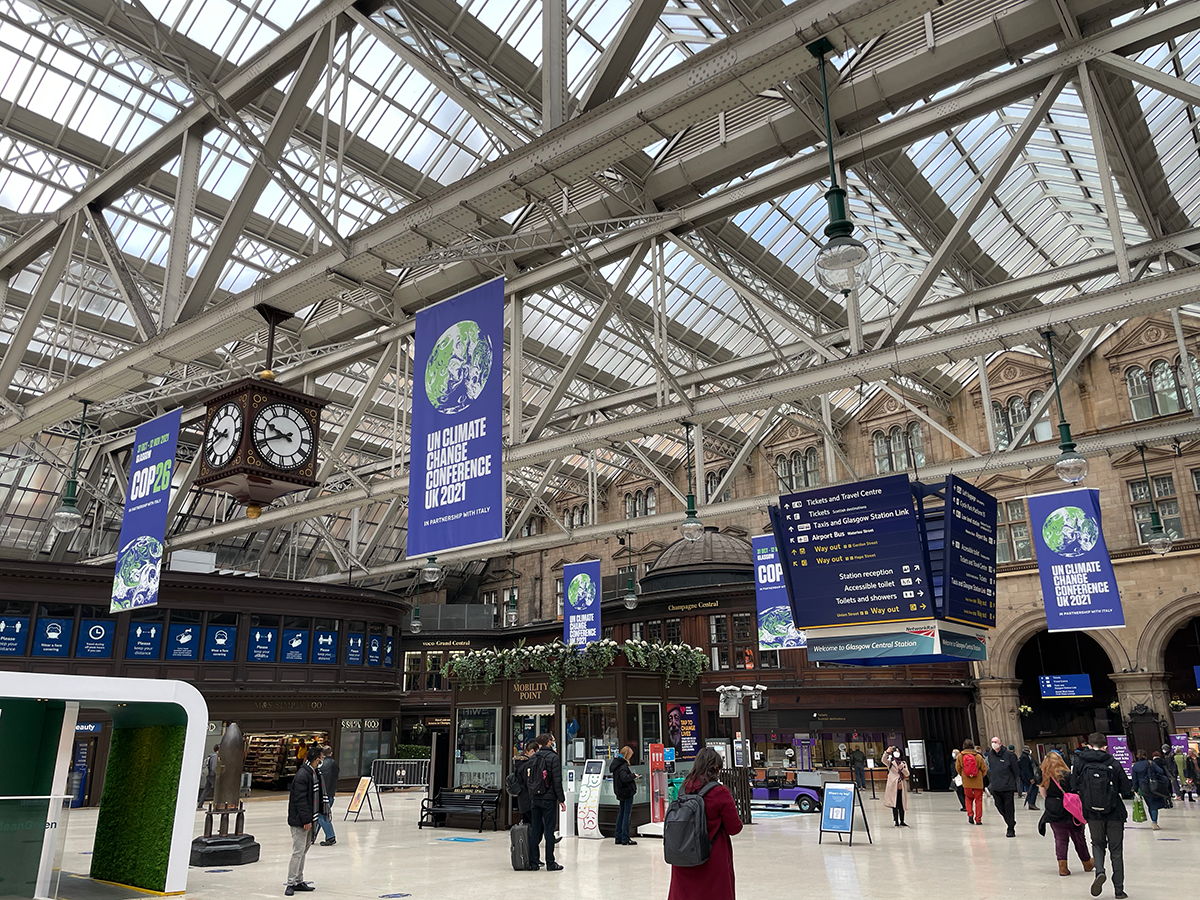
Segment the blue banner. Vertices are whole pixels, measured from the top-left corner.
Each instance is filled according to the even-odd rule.
[[[207,630],[205,643],[204,660],[209,661],[233,661],[235,652],[237,630],[235,626],[216,626],[210,625]]]
[[[73,620],[68,618],[38,618],[35,629],[32,652],[33,656],[59,656],[64,657],[69,655],[70,640],[73,627]]]
[[[337,664],[337,649],[338,631],[317,630],[314,636],[314,643],[313,662],[319,664]]]
[[[309,631],[303,630],[284,629],[282,638],[283,652],[282,661],[286,663],[307,663],[308,655]]]
[[[347,634],[347,642],[345,664],[359,666],[363,664],[364,635],[360,633]]]
[[[145,423],[136,430],[118,549],[110,610],[114,613],[157,604],[159,580],[176,447],[182,411],[181,407]]]
[[[817,489],[781,496],[779,508],[768,508],[788,585],[794,625],[799,629],[932,619],[934,615],[932,590],[928,582],[928,560],[907,475],[900,474],[848,485]]]
[[[417,313],[415,343],[415,374],[412,401],[411,455],[407,557],[418,558],[451,549],[500,540],[504,537],[504,481],[501,469],[503,416],[504,280],[496,279]]]
[[[29,632],[29,619],[25,617],[13,616],[0,617],[0,655],[24,655]]]
[[[114,620],[103,620],[83,619],[80,624],[80,630],[77,641],[75,654],[77,658],[111,658],[112,654],[115,625]]]
[[[1093,696],[1090,676],[1086,674],[1075,674],[1073,675],[1045,675],[1039,676],[1039,685],[1042,698],[1089,698]]]
[[[997,501],[992,495],[950,474],[945,481],[945,515],[943,595],[943,619],[980,627],[991,628],[996,626],[996,525]]]
[[[927,629],[914,627],[903,631],[873,634],[869,633],[858,636],[827,637],[819,634],[812,635],[808,640],[807,653],[811,661],[831,661],[857,659],[904,658],[931,656],[937,651],[936,629],[932,627]]]
[[[601,565],[599,560],[589,560],[582,562],[565,565],[563,569],[564,599],[564,643],[582,647],[601,639]]]
[[[1103,535],[1098,490],[1077,489],[1028,497],[1030,519],[1049,632],[1124,627],[1125,623],[1117,584]]]
[[[247,651],[247,661],[254,662],[275,662],[278,644],[278,629],[265,627],[256,627],[250,630]]]
[[[173,624],[168,628],[167,649],[167,660],[197,660],[199,653],[201,625],[196,624]]]
[[[382,636],[373,634],[369,636],[367,644],[367,666],[380,666],[382,661],[382,652],[383,640]]]
[[[793,621],[781,564],[774,535],[752,536],[752,543],[755,571],[755,588],[758,624],[759,650],[772,650],[806,647],[805,633],[796,630]]]
[[[164,625],[158,622],[143,622],[131,621],[129,625],[125,659],[153,659],[157,660],[160,656]]]

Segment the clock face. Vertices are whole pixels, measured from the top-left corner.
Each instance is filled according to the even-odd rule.
[[[235,455],[240,445],[243,431],[243,414],[239,405],[229,402],[220,406],[211,418],[204,442],[205,458],[212,469],[220,469],[227,465]]]
[[[279,469],[295,469],[308,460],[314,450],[314,437],[312,428],[302,410],[289,404],[278,402],[263,406],[255,416],[252,429],[252,438],[255,449],[265,462]]]

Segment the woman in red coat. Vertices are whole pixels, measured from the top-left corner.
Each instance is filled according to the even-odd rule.
[[[727,788],[719,783],[705,794],[704,798],[711,852],[708,861],[699,866],[689,867],[673,866],[668,900],[735,900],[735,880],[731,836],[740,833],[742,825],[733,797]],[[716,750],[707,746],[699,751],[683,787],[684,793],[696,793],[709,783],[718,781],[722,767],[722,759]]]

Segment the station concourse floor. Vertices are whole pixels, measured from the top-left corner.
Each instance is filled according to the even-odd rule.
[[[984,827],[969,826],[953,793],[910,794],[909,828],[896,828],[882,800],[865,799],[874,844],[868,844],[858,819],[853,848],[829,833],[818,847],[818,814],[756,815],[756,822],[733,839],[738,897],[843,900],[992,900],[996,898],[1088,898],[1091,879],[1072,855],[1070,877],[1058,876],[1051,832],[1040,838],[1035,827],[1041,813],[1018,808],[1017,838],[1009,839],[991,801],[985,801]],[[420,793],[384,794],[386,820],[340,821],[350,795],[339,796],[335,810],[336,846],[310,848],[304,876],[317,890],[296,897],[367,900],[378,898],[524,900],[534,897],[608,898],[635,900],[667,897],[671,869],[662,859],[661,841],[643,837],[635,847],[617,847],[613,842],[564,838],[556,853],[564,872],[516,872],[511,869],[507,831],[417,828]],[[1125,838],[1126,892],[1135,900],[1192,894],[1200,880],[1200,802],[1176,801],[1174,809],[1160,812],[1161,831],[1127,821]],[[247,829],[262,844],[261,861],[248,866],[189,870],[187,898],[214,900],[282,897],[291,844],[286,822],[286,794],[257,794],[247,802]],[[120,900],[147,896],[86,880],[87,869],[97,810],[72,810],[59,895],[62,900]],[[196,834],[202,833],[203,815],[196,813]],[[1102,896],[1114,896],[1110,881]]]

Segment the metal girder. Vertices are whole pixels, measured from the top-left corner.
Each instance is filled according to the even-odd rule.
[[[597,65],[595,73],[581,100],[580,113],[586,113],[615,97],[621,86],[629,76],[631,68],[656,25],[666,5],[666,0],[633,0],[617,32],[608,43]]]
[[[1068,74],[1060,72],[1053,76],[1039,94],[1029,113],[994,159],[988,173],[958,216],[954,225],[947,234],[916,281],[910,288],[888,326],[875,344],[875,349],[881,349],[894,342],[943,269],[946,261],[969,233],[969,229],[979,214],[991,200],[995,191],[1019,156],[1069,79]]]
[[[706,498],[706,503],[719,502],[712,499],[721,497],[726,487],[736,476],[737,471],[745,462],[747,458],[759,445],[769,430],[775,425],[781,406],[777,404],[769,409],[760,419],[756,426],[743,443],[731,461],[724,476],[720,479],[713,492],[713,498]]]
[[[1095,347],[1105,329],[1102,324],[1092,328],[1085,334],[1066,365],[1058,368],[1059,383],[1072,376]],[[1019,447],[1026,439],[1055,397],[1055,391],[1046,391],[1041,399],[1030,408],[1026,421],[1020,427],[1010,443],[1011,447]],[[985,414],[990,418],[992,414],[990,404],[985,410]]]
[[[671,478],[658,467],[650,458],[643,449],[638,446],[633,440],[626,440],[623,445],[632,455],[648,469],[651,477],[663,486],[682,504],[686,505],[686,499],[683,493],[676,488]]]
[[[168,326],[178,321],[180,309],[184,301],[185,281],[190,259],[191,231],[196,212],[199,172],[203,146],[202,135],[196,130],[186,132],[181,141],[180,163],[171,228],[166,269],[163,286],[162,321]]]
[[[342,424],[333,442],[325,452],[325,458],[319,468],[316,479],[320,484],[309,491],[309,498],[317,496],[321,492],[323,484],[332,474],[342,454],[348,445],[359,423],[369,407],[376,402],[376,392],[391,369],[390,346],[385,346],[370,376],[362,387],[358,397],[347,418]]]
[[[1121,280],[1127,282],[1131,281],[1131,271],[1123,228],[1104,137],[1103,124],[1096,95],[1086,63],[1082,62],[1077,66],[1077,77],[1080,96],[1087,114],[1103,196],[1106,218],[1116,256]]]
[[[112,276],[114,282],[134,319],[138,332],[144,340],[157,333],[157,326],[152,315],[145,302],[137,282],[129,268],[122,252],[104,216],[103,211],[89,206],[84,211],[89,230],[100,246],[102,254]]]
[[[978,457],[983,455],[957,436],[922,410],[901,392],[896,390],[887,381],[879,384],[881,390],[896,399],[915,415],[944,436],[967,452],[971,456]]]
[[[567,57],[567,0],[541,0],[542,12],[542,69],[541,73],[542,91],[543,133],[553,130],[565,122],[568,92]]]

